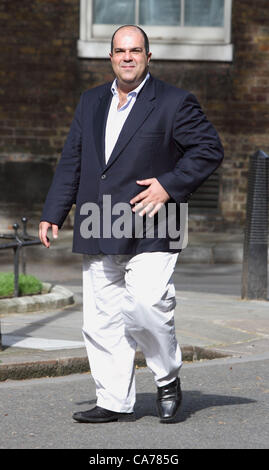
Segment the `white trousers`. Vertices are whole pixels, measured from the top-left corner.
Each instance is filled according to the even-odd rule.
[[[174,323],[175,291],[171,278],[174,270],[178,254],[163,252],[148,252],[136,255],[84,255],[83,262],[83,333],[91,370],[96,386],[97,405],[107,409],[119,412],[132,412],[135,404],[135,377],[134,360],[137,344],[142,351],[148,367],[152,371],[156,386],[166,385],[176,378],[182,364],[181,351],[176,339]]]

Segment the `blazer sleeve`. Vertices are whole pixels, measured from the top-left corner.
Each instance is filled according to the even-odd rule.
[[[69,133],[65,142],[62,154],[58,164],[49,190],[44,205],[41,220],[56,224],[61,227],[72,206],[76,201],[76,197],[80,179],[81,157],[82,140],[81,121],[83,95],[82,95],[76,109]]]
[[[176,113],[173,128],[173,138],[181,156],[177,162],[173,170],[158,176],[158,180],[168,193],[177,203],[186,202],[191,195],[217,168],[221,164],[224,154],[222,145],[218,135],[212,124],[208,121],[199,104],[194,94],[188,93]]]

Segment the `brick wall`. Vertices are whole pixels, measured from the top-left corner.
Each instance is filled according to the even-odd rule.
[[[2,0],[0,6],[1,49],[0,78],[0,176],[0,229],[24,209],[35,216],[39,214],[55,165],[59,156],[81,91],[100,84],[113,78],[109,61],[77,59],[76,42],[79,35],[79,0],[33,0],[29,2]],[[236,229],[244,224],[248,167],[248,159],[259,147],[269,154],[269,87],[268,83],[269,51],[269,12],[267,1],[233,0],[232,39],[235,51],[233,63],[219,63],[167,61],[151,61],[151,71],[155,76],[173,84],[187,89],[195,93],[207,115],[220,133],[225,149],[225,159],[221,168],[220,207],[219,215],[195,221],[192,226],[204,230]]]
[[[0,45],[1,49],[0,64],[0,188],[0,229],[26,213],[36,218],[40,216],[40,209],[51,180],[53,168],[62,148],[80,92],[77,85],[79,81],[79,62],[76,56],[76,42],[78,35],[79,13],[79,2],[71,0],[33,0],[29,1],[13,0],[0,0]]]
[[[240,1],[236,0],[233,4],[233,33],[232,38],[235,49],[234,62],[228,67],[228,79],[224,85],[227,90],[226,98],[219,104],[219,116],[214,120],[222,135],[226,151],[226,156],[223,166],[223,194],[221,202],[221,209],[227,221],[236,224],[244,221],[245,215],[247,180],[249,158],[256,150],[261,149],[269,154],[269,137],[268,133],[269,123],[269,88],[268,83],[269,61],[269,32],[268,28],[269,20],[268,2],[264,0],[253,2],[249,0]]]

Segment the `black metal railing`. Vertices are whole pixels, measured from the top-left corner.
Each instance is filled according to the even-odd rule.
[[[20,227],[18,223],[14,223],[13,228],[15,233],[4,234],[0,234],[0,239],[11,240],[10,242],[6,243],[0,243],[0,250],[13,249],[14,280],[14,292],[13,296],[18,298],[19,294],[19,272],[20,258],[22,265],[22,272],[26,275],[26,256],[25,252],[22,248],[41,244],[40,240],[37,238],[28,234],[27,229],[27,224],[28,220],[26,217],[22,217],[21,219],[23,226],[23,230],[20,234],[19,229]]]

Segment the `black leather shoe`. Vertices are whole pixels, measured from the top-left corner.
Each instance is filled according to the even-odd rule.
[[[97,423],[117,421],[119,422],[128,421],[136,421],[134,413],[124,413],[116,412],[97,406],[91,410],[85,411],[77,412],[73,414],[72,418],[79,422],[88,423]]]
[[[158,387],[157,396],[157,408],[160,419],[160,422],[165,423],[173,422],[182,400],[182,394],[180,384],[180,379],[178,378],[171,383],[167,385],[162,387]]]

